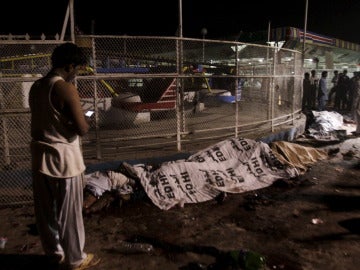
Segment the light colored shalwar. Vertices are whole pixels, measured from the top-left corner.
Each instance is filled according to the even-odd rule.
[[[85,167],[81,150],[79,136],[70,129],[67,120],[54,107],[51,102],[51,92],[53,84],[63,78],[55,75],[55,77],[45,77],[34,83],[29,94],[29,102],[32,114],[31,122],[31,131],[32,139],[31,146],[32,162],[33,192],[36,221],[42,245],[46,254],[50,256],[64,256],[66,264],[77,267],[88,255],[84,252],[85,238],[85,232],[82,213],[83,201],[83,174]]]

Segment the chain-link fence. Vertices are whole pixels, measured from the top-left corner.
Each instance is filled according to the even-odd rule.
[[[302,56],[299,52],[259,45],[215,40],[160,37],[100,36],[76,36],[76,43],[85,49],[89,59],[88,70],[76,78],[84,111],[94,111],[90,132],[81,140],[86,164],[124,160],[143,160],[171,155],[181,152],[191,153],[228,137],[241,136],[255,139],[262,135],[273,131],[279,125],[292,123],[301,110],[302,80],[303,76],[302,63]],[[0,199],[0,205],[32,203],[31,177],[29,145],[30,141],[30,115],[28,103],[28,93],[33,82],[50,70],[50,54],[60,41],[0,40]]]

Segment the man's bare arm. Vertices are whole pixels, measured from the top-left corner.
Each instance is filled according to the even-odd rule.
[[[85,117],[83,110],[81,106],[80,99],[77,88],[71,83],[63,81],[59,81],[55,84],[54,89],[58,97],[63,105],[63,109],[66,110],[67,115],[73,123],[75,131],[78,135],[82,136],[87,133],[89,129],[89,125]]]

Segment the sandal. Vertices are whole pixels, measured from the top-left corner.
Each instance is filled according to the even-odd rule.
[[[87,269],[96,265],[99,264],[100,260],[100,258],[95,258],[95,255],[91,253],[88,253],[87,256],[80,265],[73,267],[72,270],[80,270]]]

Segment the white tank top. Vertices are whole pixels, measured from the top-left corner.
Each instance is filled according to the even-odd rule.
[[[32,160],[32,169],[53,177],[64,178],[74,177],[82,173],[85,169],[83,158],[80,145],[80,138],[74,131],[70,130],[66,124],[68,120],[58,112],[51,102],[51,94],[53,86],[58,80],[64,80],[59,76],[49,78],[45,77],[35,82],[30,91],[29,98],[29,102],[31,110],[31,130],[32,140],[31,144]]]

